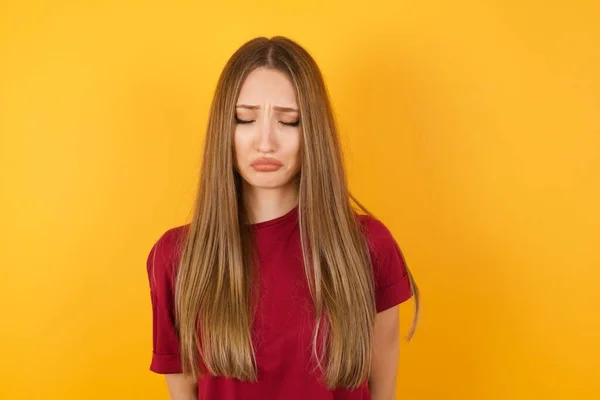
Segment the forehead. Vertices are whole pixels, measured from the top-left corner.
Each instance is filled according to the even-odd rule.
[[[291,106],[296,104],[296,98],[294,89],[291,83],[285,74],[275,69],[259,68],[252,71],[247,77],[242,86],[238,100],[238,103],[257,105],[261,105],[267,103],[273,103],[279,106]]]

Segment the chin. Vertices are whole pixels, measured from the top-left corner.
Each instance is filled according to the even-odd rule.
[[[263,172],[258,172],[253,169],[246,169],[240,175],[245,184],[253,188],[268,189],[274,189],[286,187],[290,185],[294,181],[294,177],[299,173],[294,174],[290,174],[289,171]]]
[[[289,179],[285,179],[288,177],[282,176],[278,176],[274,174],[268,177],[266,173],[265,176],[257,176],[256,173],[253,173],[242,177],[246,184],[254,188],[273,189],[286,186],[289,182]]]
[[[272,180],[265,181],[267,180],[254,180],[247,181],[247,182],[250,186],[254,188],[269,189],[273,189],[285,186],[287,182],[284,182]]]

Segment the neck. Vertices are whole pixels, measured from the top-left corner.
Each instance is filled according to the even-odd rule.
[[[254,224],[270,220],[284,215],[298,205],[298,185],[293,183],[285,187],[271,188],[259,188],[244,184],[243,197],[246,208],[249,214],[250,222]]]

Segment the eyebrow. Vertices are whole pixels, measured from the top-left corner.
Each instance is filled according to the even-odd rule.
[[[273,109],[277,111],[284,112],[298,112],[298,109],[291,107],[274,106]],[[245,109],[256,110],[260,109],[260,106],[256,105],[237,104],[239,105],[236,105],[236,108],[241,108]]]

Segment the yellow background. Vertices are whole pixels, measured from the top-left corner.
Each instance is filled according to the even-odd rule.
[[[423,313],[416,339],[402,347],[399,387],[401,399],[600,399],[600,238],[600,12],[598,2],[513,0],[322,2],[243,1],[211,2],[55,2],[2,1],[0,11],[0,106],[1,248],[0,399],[166,399],[164,380],[148,371],[151,351],[151,313],[145,263],[151,245],[165,229],[187,221],[195,188],[208,107],[219,72],[232,52],[251,36],[284,34],[305,45],[318,61],[327,80],[340,124],[353,192],[394,232],[422,289]],[[409,328],[411,305],[401,306],[403,333]]]

